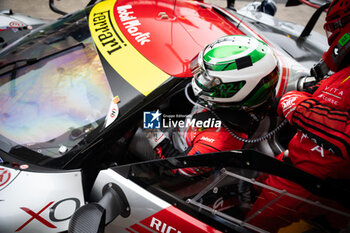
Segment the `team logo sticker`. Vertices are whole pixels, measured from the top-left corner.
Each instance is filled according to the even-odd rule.
[[[29,224],[35,219],[36,220],[45,226],[49,228],[58,228],[54,224],[65,221],[69,220],[75,211],[81,206],[81,202],[78,198],[72,197],[71,198],[67,198],[59,201],[57,202],[52,201],[47,204],[38,211],[38,210],[31,209],[27,207],[20,207],[20,209],[27,213],[30,217],[27,221],[17,228],[15,232],[19,232]],[[57,211],[60,212],[60,207],[59,207],[62,203],[66,203],[62,205],[67,205],[68,201],[68,205],[72,205],[74,209],[73,210],[71,214],[66,212],[62,213],[56,213]],[[49,217],[48,219],[44,218],[41,214],[49,210]]]

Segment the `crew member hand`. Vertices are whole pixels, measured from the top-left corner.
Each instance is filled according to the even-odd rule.
[[[292,117],[296,108],[298,105],[309,97],[306,93],[298,91],[291,91],[282,96],[281,100],[279,102],[277,110],[277,114],[281,116],[282,114],[291,124],[292,118]]]
[[[157,129],[154,129],[150,130],[146,130],[146,137],[148,140],[152,148],[155,149],[166,137],[166,136],[161,130]]]

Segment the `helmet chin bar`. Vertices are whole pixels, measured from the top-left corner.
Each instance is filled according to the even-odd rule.
[[[244,106],[238,103],[234,105],[230,102],[226,103],[220,103],[206,99],[198,97],[197,99],[197,103],[202,106],[208,109],[214,110],[220,108],[232,109],[232,110],[249,112],[253,112],[254,110],[257,106],[247,107],[249,106]],[[263,103],[259,105],[259,106],[263,104]]]
[[[346,60],[347,56],[350,52],[350,24],[347,24],[345,28],[344,29],[345,33],[341,34],[337,34],[339,35],[334,39],[334,41],[330,46],[327,52],[324,53],[322,58],[329,68],[331,70],[335,72],[340,70],[340,69],[344,68],[343,65],[347,63],[349,63],[350,62]]]

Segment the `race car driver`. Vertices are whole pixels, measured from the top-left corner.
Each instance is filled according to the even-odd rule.
[[[278,71],[277,62],[271,49],[263,42],[254,38],[240,35],[241,36],[227,36],[220,38],[202,50],[192,64],[192,71],[194,75],[192,82],[192,88],[199,104],[195,104],[190,115],[187,116],[188,121],[196,120],[216,119],[223,123],[218,127],[201,127],[191,126],[179,128],[169,136],[158,130],[148,131],[147,138],[156,152],[157,157],[161,158],[184,154],[189,155],[208,153],[240,149],[244,146],[244,142],[231,134],[233,134],[245,139],[250,135],[250,130],[266,111],[274,92],[278,79]],[[195,176],[211,170],[208,168],[194,168],[176,169],[175,173],[187,176]],[[238,116],[242,118],[247,127],[243,127],[239,122],[233,122]]]
[[[278,155],[277,159],[289,162],[296,167],[321,178],[350,179],[350,118],[349,114],[350,104],[350,9],[348,0],[333,0],[328,10],[324,27],[327,33],[329,48],[322,56],[324,62],[334,74],[324,79],[307,92],[293,91],[286,93],[281,99],[278,106],[278,114],[282,115],[293,125],[297,127],[297,133],[291,140],[285,153]],[[312,217],[315,212],[305,206],[306,204],[291,198],[285,197],[267,208],[255,217],[253,215],[276,197],[276,193],[264,189],[246,217],[248,223],[262,228],[270,232],[275,232],[280,228],[298,220],[300,215]],[[314,200],[321,200],[296,184],[275,176],[268,176],[265,182],[269,185],[302,197]],[[336,226],[341,227],[342,223],[340,218],[328,216],[329,223],[332,227]]]

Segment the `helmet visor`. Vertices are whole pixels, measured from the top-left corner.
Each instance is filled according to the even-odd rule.
[[[335,20],[328,22],[324,24],[324,30],[325,30],[329,45],[330,44],[331,44],[333,40],[334,35],[335,35],[339,32],[338,21],[339,20]]]
[[[345,25],[349,23],[350,19],[350,15],[348,15],[340,19],[337,18],[329,21],[324,24],[324,29],[326,33],[328,40],[329,44],[333,42],[333,40],[335,37],[341,30],[341,29],[345,27]]]
[[[214,77],[209,75],[206,69],[206,67],[203,60],[203,53],[208,46],[206,46],[191,63],[191,69],[195,80],[197,84],[198,85],[203,89],[207,91],[220,84],[221,82],[220,78]]]

